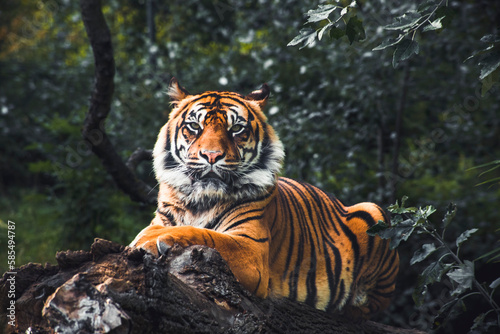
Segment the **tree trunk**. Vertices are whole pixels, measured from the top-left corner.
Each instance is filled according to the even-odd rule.
[[[168,254],[157,259],[141,250],[129,248],[106,240],[96,239],[90,251],[69,251],[56,253],[57,265],[28,264],[18,269],[15,276],[16,310],[16,327],[5,323],[7,306],[11,302],[6,298],[11,282],[9,273],[4,274],[0,282],[1,329],[7,333],[23,333],[31,326],[31,333],[242,333],[418,333],[418,331],[395,328],[368,321],[354,322],[337,315],[329,315],[304,304],[293,302],[287,299],[259,299],[242,288],[216,250],[203,246],[192,246],[187,248],[173,247]]]
[[[407,96],[409,85],[410,69],[410,65],[408,61],[406,61],[404,69],[402,83],[402,90],[397,111],[395,130],[395,134],[393,150],[392,174],[391,181],[391,196],[390,203],[394,203],[396,200],[397,185],[399,177],[399,162],[400,148],[402,140],[403,120],[403,116],[405,108]]]

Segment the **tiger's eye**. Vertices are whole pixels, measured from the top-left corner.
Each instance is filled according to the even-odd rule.
[[[230,131],[234,133],[237,133],[242,131],[244,127],[243,126],[239,124],[236,124],[231,127]]]
[[[187,123],[187,125],[191,130],[195,131],[199,130],[201,126],[197,123],[193,122],[189,123]]]

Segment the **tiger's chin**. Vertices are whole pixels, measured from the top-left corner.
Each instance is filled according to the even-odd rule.
[[[169,172],[165,171],[162,178],[162,182],[168,185],[176,190],[178,199],[185,205],[187,209],[198,211],[203,211],[208,210],[219,204],[226,203],[232,203],[236,201],[252,200],[265,194],[277,183],[277,177],[272,171],[266,170],[262,170],[237,178],[231,177],[227,175],[220,177],[213,175],[208,175],[204,177],[198,177],[188,176],[182,172]]]

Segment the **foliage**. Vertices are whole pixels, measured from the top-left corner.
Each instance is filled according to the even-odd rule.
[[[479,65],[481,68],[479,79],[483,82],[482,93],[483,96],[500,77],[500,37],[495,34],[489,34],[481,37],[481,42],[489,45],[487,47],[478,51],[474,52],[467,60],[474,58],[480,58]]]
[[[308,18],[306,24],[317,23],[321,26],[316,29],[307,28],[301,30],[299,35],[295,37],[292,41],[288,43],[288,46],[294,46],[303,43],[301,49],[305,47],[314,45],[316,38],[320,41],[325,33],[329,33],[329,37],[338,39],[346,35],[351,45],[355,41],[364,40],[366,36],[362,23],[355,14],[356,1],[352,1],[348,6],[340,6],[331,4],[323,5],[319,5],[316,10],[309,10],[306,15]],[[330,20],[332,14],[337,16]],[[342,28],[339,24],[344,23]]]
[[[400,62],[408,59],[414,54],[419,54],[419,44],[416,39],[417,32],[423,32],[439,30],[448,25],[455,12],[447,6],[447,1],[442,0],[440,1],[427,1],[418,6],[416,11],[412,10],[396,18],[394,22],[388,25],[384,26],[384,29],[397,32],[399,36],[387,39],[372,50],[381,50],[395,46],[396,48],[393,54],[393,66],[396,67]]]
[[[387,38],[372,50],[375,51],[383,50],[391,47],[395,47],[392,60],[393,67],[419,53],[420,49],[418,38],[420,34],[431,31],[438,31],[449,26],[457,12],[449,4],[449,0],[428,0],[419,4],[416,8],[412,6],[402,15],[395,18],[393,22],[382,27],[383,29],[396,32],[398,36]],[[301,49],[307,46],[315,46],[316,40],[320,41],[325,33],[329,32],[330,37],[337,39],[347,36],[351,44],[355,41],[361,41],[366,38],[365,29],[362,21],[356,15],[357,1],[352,1],[347,6],[329,4],[325,5],[319,5],[317,9],[308,11],[306,15],[308,19],[305,24],[314,24],[320,27],[315,29],[309,28],[302,29],[299,34],[287,46],[293,46],[303,43]],[[482,94],[483,96],[500,77],[500,38],[495,34],[489,34],[481,37],[481,42],[489,44],[486,48],[474,52],[466,61],[475,57],[481,57],[479,64],[481,71],[479,78],[483,83]],[[339,25],[339,21],[344,23],[343,29]]]
[[[483,175],[487,174],[491,175],[492,172],[500,168],[500,160],[494,160],[494,161],[470,168],[469,170],[479,169],[483,168],[488,167],[488,169],[480,174],[479,173],[479,177],[483,176]],[[500,183],[500,177],[494,177],[489,179],[478,184],[478,186],[481,185],[492,183]]]
[[[458,313],[453,314],[453,311],[464,311],[464,299],[476,295],[481,295],[490,306],[489,310],[476,316],[470,333],[484,333],[500,328],[500,307],[495,300],[494,294],[500,283],[500,275],[486,287],[482,285],[475,276],[475,262],[463,258],[460,252],[463,243],[479,230],[475,228],[462,232],[455,240],[455,247],[450,246],[445,237],[446,232],[457,212],[457,205],[449,204],[443,219],[439,225],[432,222],[429,218],[436,210],[433,206],[419,207],[404,207],[407,197],[403,196],[400,206],[398,202],[388,207],[389,211],[395,215],[392,220],[392,227],[382,221],[368,229],[368,234],[373,236],[378,235],[384,239],[391,238],[391,249],[396,248],[402,240],[407,240],[415,232],[421,235],[430,236],[433,241],[422,245],[414,254],[410,261],[411,266],[430,258],[433,254],[437,255],[418,276],[417,283],[413,293],[413,299],[418,307],[423,305],[430,284],[440,283],[447,275],[448,281],[446,287],[450,286],[450,298],[439,310],[435,316],[433,324],[435,328],[446,325],[449,320]],[[476,260],[490,258],[490,261],[498,257],[498,249],[479,256]]]

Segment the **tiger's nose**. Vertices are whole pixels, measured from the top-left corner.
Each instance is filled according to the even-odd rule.
[[[213,164],[220,160],[224,157],[224,153],[221,151],[205,150],[201,150],[200,152],[200,156],[204,158],[206,160],[211,164]]]

